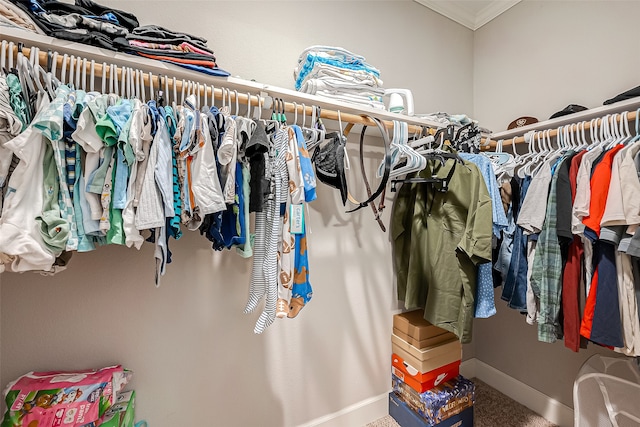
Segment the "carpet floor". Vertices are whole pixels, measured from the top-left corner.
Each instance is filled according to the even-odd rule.
[[[474,427],[556,427],[556,425],[550,422],[541,416],[479,380],[475,378],[471,380],[476,384],[476,401],[474,407]],[[387,416],[366,425],[366,427],[400,427],[391,416]]]

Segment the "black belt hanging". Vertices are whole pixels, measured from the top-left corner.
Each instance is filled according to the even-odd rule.
[[[389,178],[391,167],[391,159],[389,149],[389,137],[384,123],[378,119],[368,116],[364,116],[373,121],[376,125],[382,136],[385,150],[384,165],[384,170],[382,178],[378,187],[373,193],[366,174],[363,151],[365,133],[368,126],[363,126],[360,136],[360,149],[359,156],[362,175],[368,197],[365,201],[359,202],[348,192],[347,198],[353,204],[357,206],[346,213],[352,213],[370,204],[375,218],[384,233],[386,228],[380,216],[380,214],[384,208],[384,200],[386,185]],[[354,124],[350,122],[345,129],[344,136],[348,135]],[[374,200],[379,196],[381,196],[380,206],[377,209]]]

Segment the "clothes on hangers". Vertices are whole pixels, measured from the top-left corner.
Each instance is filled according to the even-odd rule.
[[[516,229],[503,231],[503,242],[496,268],[504,282],[502,297],[510,307],[527,313],[527,323],[537,323],[539,341],[549,342],[564,338],[566,348],[577,351],[591,341],[630,356],[640,356],[640,316],[638,308],[638,278],[633,266],[637,255],[629,245],[640,222],[640,207],[635,196],[640,188],[639,169],[635,159],[640,149],[640,143],[635,139],[625,144],[624,138],[615,143],[607,145],[600,143],[587,150],[581,148],[576,152],[566,149],[541,160],[531,176],[513,178],[511,187],[514,198],[510,207]],[[525,273],[527,300],[524,307],[522,298]],[[512,247],[509,259],[507,246]]]
[[[256,324],[255,333],[261,333],[278,317],[295,317],[311,298],[307,238],[304,220],[294,231],[290,229],[290,210],[297,206],[297,215],[304,215],[305,204],[316,199],[316,179],[301,128],[271,121],[267,123],[233,115],[228,107],[199,111],[195,95],[189,95],[177,109],[160,105],[154,100],[127,99],[116,94],[89,93],[69,85],[59,85],[51,102],[45,93],[37,93],[36,119],[25,128],[17,115],[27,103],[12,103],[10,89],[3,74],[0,86],[0,168],[8,189],[0,220],[0,269],[11,271],[38,271],[51,274],[66,268],[71,251],[91,251],[104,244],[116,244],[139,248],[146,242],[154,244],[155,276],[157,286],[173,256],[169,248],[170,237],[181,238],[181,225],[200,232],[212,241],[215,250],[233,249],[243,257],[254,257],[250,300],[256,303],[265,296],[267,303]],[[251,182],[257,183],[258,204],[264,208],[257,213],[255,230],[251,230],[250,211]],[[14,171],[9,166],[14,155],[19,160]],[[263,166],[252,167],[256,153]]]
[[[502,204],[502,199],[499,191],[499,187],[494,169],[490,160],[486,156],[479,154],[460,153],[461,158],[474,164],[478,167],[491,198],[493,235],[492,239],[497,242],[497,238],[501,236],[501,231],[507,227],[508,223]],[[494,293],[492,267],[491,261],[478,265],[478,273],[476,298],[475,317],[480,318],[487,318],[496,314],[496,310],[494,302]]]
[[[487,187],[479,170],[474,164],[467,162],[456,166],[459,160],[452,158],[445,161],[429,160],[426,168],[417,173],[417,177],[428,178],[449,176],[447,184],[426,182],[404,183],[394,203],[391,225],[391,236],[394,249],[394,264],[397,276],[398,299],[404,301],[406,308],[424,307],[424,316],[426,320],[457,335],[463,343],[471,342],[477,279],[477,265],[491,261],[492,221],[492,203]]]

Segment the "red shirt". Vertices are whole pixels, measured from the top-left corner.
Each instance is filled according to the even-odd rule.
[[[600,235],[601,221],[604,214],[611,178],[612,164],[613,158],[617,152],[624,148],[624,145],[618,144],[613,148],[606,152],[601,162],[597,164],[593,172],[590,182],[591,194],[589,212],[589,216],[583,218],[582,223],[595,232],[598,237]]]

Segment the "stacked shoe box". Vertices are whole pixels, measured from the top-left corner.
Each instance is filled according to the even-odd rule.
[[[431,324],[424,319],[422,309],[394,316],[392,342],[392,377],[393,391],[389,396],[389,413],[402,427],[449,426],[464,427],[473,425],[473,404],[475,400],[474,386],[472,382],[459,375],[462,351],[462,346],[455,335]]]

